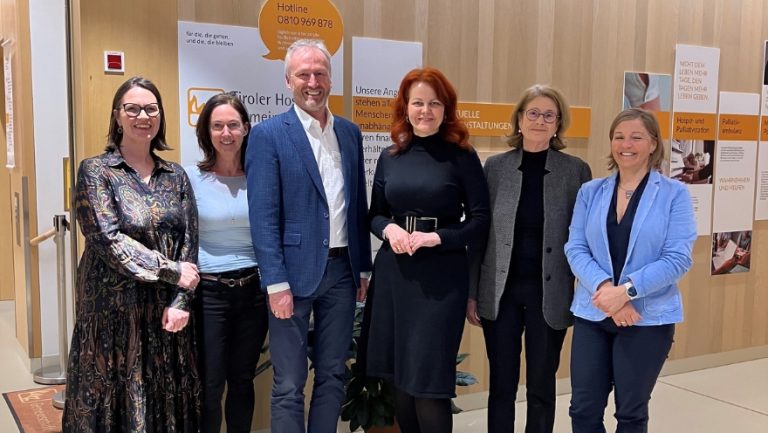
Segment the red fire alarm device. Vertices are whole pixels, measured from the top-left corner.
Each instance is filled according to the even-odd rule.
[[[107,73],[124,73],[124,53],[119,51],[104,51],[104,71]]]

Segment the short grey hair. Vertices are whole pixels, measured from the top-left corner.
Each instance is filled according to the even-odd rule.
[[[294,52],[302,49],[313,48],[320,50],[327,60],[329,76],[331,73],[331,55],[323,41],[318,39],[299,39],[292,43],[287,50],[284,61],[285,73],[286,79],[289,75],[289,67],[290,61]]]

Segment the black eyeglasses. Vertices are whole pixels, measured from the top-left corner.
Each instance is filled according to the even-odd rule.
[[[138,104],[132,103],[126,103],[122,105],[123,109],[127,116],[131,118],[137,118],[143,110],[148,117],[157,117],[160,113],[160,109],[158,103],[152,103],[142,106]]]
[[[556,113],[552,111],[542,112],[535,108],[525,111],[526,118],[531,121],[538,121],[539,117],[543,117],[545,123],[554,123],[560,116]]]

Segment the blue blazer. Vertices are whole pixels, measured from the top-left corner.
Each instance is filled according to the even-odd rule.
[[[626,261],[618,281],[622,284],[630,279],[638,291],[638,298],[631,302],[642,318],[636,325],[659,325],[683,321],[682,303],[677,282],[692,266],[691,252],[697,235],[692,202],[686,185],[652,170],[647,184],[640,200],[631,229]],[[569,239],[565,246],[565,252],[572,271],[578,279],[571,308],[575,316],[592,321],[601,321],[607,316],[592,304],[591,298],[601,283],[613,277],[607,234],[607,215],[617,179],[615,174],[609,177],[594,180],[583,185],[578,194],[570,227]]]
[[[287,112],[257,124],[250,133],[245,161],[251,233],[256,257],[260,267],[262,287],[288,281],[293,295],[301,297],[311,296],[318,288],[327,265],[330,234],[329,209],[318,167],[305,131],[292,106]],[[366,216],[367,204],[361,134],[357,126],[343,118],[334,117],[334,129],[341,154],[347,217],[348,244],[351,269],[358,286],[360,273],[372,270],[370,239]]]

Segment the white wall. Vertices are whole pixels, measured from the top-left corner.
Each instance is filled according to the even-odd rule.
[[[54,214],[64,214],[63,179],[63,158],[69,156],[69,144],[66,61],[66,20],[64,0],[57,1],[45,0],[29,0],[34,128],[36,180],[37,190],[29,192],[36,196],[38,215],[37,222],[39,234],[52,228]],[[58,326],[56,256],[55,245],[52,238],[39,246],[40,265],[39,270],[42,337],[42,351],[44,359],[58,354]],[[72,234],[67,232],[67,263],[69,263],[69,240]]]

